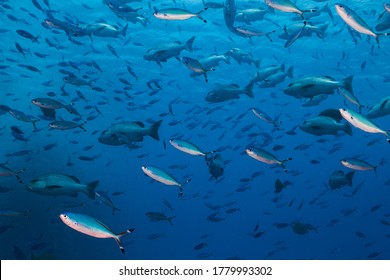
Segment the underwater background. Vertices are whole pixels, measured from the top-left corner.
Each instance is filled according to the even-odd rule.
[[[196,13],[204,9],[207,1],[41,1],[2,1],[0,5],[0,58],[1,106],[0,125],[2,166],[19,173],[20,180],[8,172],[0,177],[0,255],[1,259],[304,259],[390,259],[390,175],[389,171],[390,147],[383,135],[367,133],[352,126],[352,136],[340,130],[336,135],[313,135],[300,129],[302,123],[328,109],[349,108],[358,112],[359,108],[335,90],[317,105],[303,106],[309,99],[286,95],[285,90],[294,80],[306,76],[327,76],[339,82],[353,74],[352,88],[361,105],[361,112],[364,116],[372,107],[390,94],[390,37],[380,36],[378,45],[373,37],[355,32],[337,15],[334,1],[298,1],[294,3],[302,9],[317,9],[316,15],[289,13],[273,9],[261,1],[235,1],[237,13],[250,9],[264,9],[264,16],[252,20],[244,15],[238,25],[248,25],[267,34],[263,36],[239,36],[226,27],[226,2],[212,2],[199,16],[184,20],[163,20],[152,15],[159,9],[180,8]],[[96,190],[105,196],[93,199],[84,194],[51,196],[33,193],[25,187],[32,180],[49,172],[76,176],[83,185],[98,179]],[[58,216],[67,211],[95,217],[117,234],[131,228],[135,231],[121,238],[126,253],[122,254],[113,240],[93,238],[67,227]],[[157,140],[147,135],[140,141],[128,141],[117,135],[122,145],[114,146],[99,142],[100,135],[112,125],[123,121],[142,122],[145,128],[161,120]],[[244,94],[219,102],[209,102],[205,96],[223,84],[236,89],[250,85],[257,73],[272,65],[278,69],[273,75],[253,82],[253,98]],[[372,29],[386,16],[383,1],[344,1],[347,5],[363,18]],[[217,54],[223,56],[220,63],[207,70],[207,83],[203,74],[192,78],[194,72],[181,62],[182,56],[199,60]],[[165,171],[184,184],[182,197],[177,186],[168,186],[145,175],[141,166],[155,166]],[[262,148],[280,159],[293,158],[284,163],[287,173],[277,164],[269,165],[251,158],[245,150],[250,147]],[[52,98],[77,110],[76,114],[69,112],[69,107],[56,109],[56,116],[51,118],[31,101],[36,98]],[[122,31],[128,25],[124,33],[109,37],[83,33],[93,23],[107,23]],[[205,156],[193,156],[176,149],[169,139],[183,139],[210,153]],[[322,26],[322,30],[305,37],[301,33],[287,34],[285,26],[303,22],[307,25]],[[348,169],[339,162],[345,158],[358,158],[372,164],[377,170],[360,171]],[[173,46],[184,45],[194,36],[193,44],[167,59],[149,60],[144,57],[160,48],[160,55],[171,54]],[[340,170],[345,174],[354,171],[352,180],[333,188],[328,183]],[[53,129],[48,126],[55,120],[73,121],[83,126],[65,130]],[[275,125],[259,118],[251,111],[256,107],[282,123]],[[11,108],[39,120],[33,124],[13,117]],[[390,129],[389,115],[373,120],[383,130]],[[216,163],[219,169],[217,177],[210,173],[210,163],[218,153],[222,161]],[[58,20],[57,27],[50,26],[44,19]],[[33,35],[31,39],[16,30],[23,30]],[[65,77],[77,78],[68,83]],[[379,107],[385,109],[387,101]]]

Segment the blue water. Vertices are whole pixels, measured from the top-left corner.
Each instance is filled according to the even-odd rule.
[[[41,24],[48,17],[29,1],[4,1],[0,2],[1,38],[0,58],[1,104],[41,119],[35,131],[31,124],[17,120],[8,113],[1,114],[1,162],[13,170],[27,169],[21,174],[22,184],[13,176],[0,178],[0,185],[11,189],[0,193],[1,208],[22,211],[31,210],[28,216],[0,217],[0,224],[4,230],[0,233],[1,259],[41,258],[46,259],[373,259],[390,259],[390,193],[389,172],[390,148],[383,135],[366,133],[353,126],[353,136],[345,134],[316,136],[303,131],[297,126],[326,109],[348,108],[358,111],[357,107],[335,92],[317,106],[303,107],[305,101],[283,93],[291,81],[304,76],[330,76],[339,81],[353,74],[352,88],[362,105],[370,107],[389,94],[389,67],[390,37],[380,37],[380,49],[373,37],[348,31],[347,26],[337,14],[332,1],[327,1],[334,21],[326,11],[307,21],[314,24],[329,24],[325,37],[312,36],[299,38],[288,48],[284,47],[287,40],[278,37],[285,25],[303,21],[299,15],[280,11],[268,12],[263,20],[252,22],[252,26],[267,32],[277,30],[268,37],[261,36],[250,39],[233,34],[226,26],[222,9],[210,8],[202,13],[205,23],[196,18],[180,21],[167,21],[153,17],[152,5],[161,8],[183,7],[196,13],[204,8],[202,1],[143,1],[127,4],[148,20],[146,26],[121,19],[100,1],[49,1],[52,16],[61,21],[80,25],[97,22],[113,24],[121,29],[128,23],[127,37],[107,38],[94,36],[70,37],[79,43],[72,43],[63,30],[46,28]],[[261,61],[259,69],[253,64],[239,63],[231,58],[229,64],[222,62],[207,74],[208,82],[202,76],[191,78],[191,70],[174,58],[159,64],[142,58],[148,51],[162,44],[188,41],[192,36],[196,36],[192,53],[184,49],[179,55],[199,59],[215,54],[223,54],[236,47],[250,53],[249,57]],[[120,210],[113,215],[111,208],[81,193],[77,196],[45,196],[30,192],[24,188],[31,180],[47,173],[61,173],[78,177],[83,184],[99,179],[97,191],[105,193]],[[235,84],[244,88],[258,71],[268,66],[283,64],[288,68],[293,66],[293,76],[269,88],[254,87],[254,99],[242,94],[240,98],[217,103],[208,103],[204,98],[218,85]],[[158,141],[146,135],[134,150],[124,146],[110,146],[98,142],[99,135],[113,124],[123,121],[141,121],[147,126],[162,119]],[[126,251],[123,255],[114,240],[93,238],[67,227],[58,216],[65,212],[81,213],[98,219],[117,233],[133,227],[135,232],[121,238]],[[49,128],[50,120],[44,119],[41,110],[30,101],[38,97],[49,97],[75,107],[82,117],[72,115],[64,109],[57,109],[57,120],[83,122],[90,116],[97,116],[85,123],[86,132],[78,128],[62,131]],[[168,141],[172,138],[188,140],[205,151],[215,150],[224,159],[224,175],[216,179],[211,177],[204,158],[192,156],[175,149]],[[354,171],[353,184],[332,191],[328,185],[331,174],[338,169],[346,173],[353,171],[339,164],[344,157],[360,158],[374,165],[383,164],[377,168],[377,177],[373,171]],[[384,10],[382,1],[343,1],[373,27]],[[180,182],[191,179],[183,188],[184,195],[178,198],[178,187],[165,185],[144,175],[141,169],[143,165],[157,166],[171,174]],[[277,165],[267,165],[248,156],[244,150],[251,146],[261,147],[281,159],[292,157],[286,164],[287,174]],[[94,79],[93,86],[105,90],[101,92],[88,86],[64,85],[62,69],[88,81]],[[254,107],[259,108],[282,122],[279,130],[258,118],[249,110]],[[260,1],[236,1],[237,11],[252,8],[268,8]],[[176,216],[170,221],[149,221],[146,212],[160,212],[169,217]],[[324,2],[299,0],[296,4],[303,9],[325,6]],[[11,125],[22,129],[28,141],[16,140],[11,134]],[[39,37],[37,44],[17,34],[19,28]],[[389,129],[389,116],[373,120],[380,128]],[[276,179],[290,183],[279,193],[274,192]],[[146,83],[156,79],[162,90],[154,91]],[[298,233],[292,229],[301,222],[308,231]],[[26,50],[25,57],[15,49],[15,41]],[[20,64],[35,66],[41,73],[24,68]],[[80,156],[97,157],[91,161],[79,160]],[[118,58],[108,50],[108,43],[116,50]],[[28,149],[26,155],[6,155]],[[138,80],[127,71],[126,65],[130,65]],[[38,1],[44,11],[50,8],[42,1]],[[59,48],[50,47],[44,39],[55,43]],[[98,64],[102,73],[90,64],[92,60]],[[36,57],[35,52],[46,54],[46,58]],[[52,149],[43,149],[47,144],[56,144]],[[132,86],[126,85],[118,79],[126,79]],[[81,99],[76,91],[80,91],[87,101]],[[362,115],[369,111],[363,107]]]

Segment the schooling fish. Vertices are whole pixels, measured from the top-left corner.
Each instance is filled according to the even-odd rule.
[[[159,182],[164,183],[162,184],[177,186],[179,187],[179,195],[182,196],[183,194],[183,185],[191,181],[191,179],[187,179],[187,180],[181,183],[179,182],[169,174],[159,168],[152,166],[142,166],[142,171],[148,176]]]
[[[16,33],[21,36],[28,39],[32,40],[32,42],[35,42],[39,44],[38,38],[39,40],[40,36],[34,36],[30,33],[24,30],[16,30]]]
[[[315,9],[303,10],[299,9],[295,4],[288,0],[265,0],[265,4],[266,4],[274,9],[289,13],[296,13],[303,17],[303,14],[307,12],[313,12],[317,11]]]
[[[154,12],[153,16],[159,19],[168,20],[186,20],[194,17],[198,18],[204,22],[207,23],[207,21],[206,20],[202,18],[200,14],[204,11],[208,9],[206,8],[197,13],[193,13],[187,10],[176,8],[170,8],[158,10],[155,6],[154,8],[155,12]]]
[[[354,158],[345,158],[339,161],[344,166],[348,168],[361,171],[374,170],[375,174],[377,175],[377,171],[376,170],[378,166],[374,166],[360,159]]]
[[[207,152],[203,152],[203,151],[193,144],[187,141],[179,139],[170,139],[169,141],[172,146],[181,151],[191,155],[198,156],[206,156],[209,154],[214,153],[214,151]]]
[[[203,65],[198,60],[188,57],[182,57],[181,60],[182,63],[188,68],[194,72],[198,74],[203,74],[205,78],[206,83],[208,82],[207,73],[208,72],[213,70],[215,69],[205,69]]]
[[[389,143],[390,143],[390,139],[389,132],[384,130],[380,128],[366,117],[352,110],[348,109],[341,108],[339,110],[343,118],[345,119],[354,126],[366,132],[371,133],[379,133],[384,135]]]
[[[384,33],[380,34],[373,31],[361,17],[349,7],[343,4],[335,4],[336,11],[338,14],[343,20],[345,22],[352,28],[358,32],[364,34],[374,37],[379,45],[379,41],[378,37],[381,36],[386,36],[390,35],[390,33]]]
[[[281,166],[284,170],[286,172],[287,172],[286,167],[285,169],[284,163],[290,160],[292,160],[292,158],[289,158],[282,160],[277,159],[274,155],[268,152],[263,149],[254,147],[252,147],[246,149],[246,153],[251,157],[259,161],[263,162],[267,164],[277,164]]]
[[[125,253],[125,250],[121,243],[120,238],[129,233],[133,233],[134,229],[128,229],[122,233],[116,234],[112,232],[113,231],[100,221],[92,217],[86,215],[75,213],[68,212],[60,214],[60,219],[68,226],[75,230],[90,236],[97,238],[113,238],[117,243],[122,253]]]
[[[84,131],[86,131],[85,127],[84,129],[85,122],[81,123],[77,123],[72,121],[54,121],[49,124],[49,127],[54,129],[61,130],[67,130],[76,128],[80,128]]]
[[[94,181],[87,184],[81,184],[79,179],[73,176],[52,173],[52,174],[43,175],[33,179],[27,184],[26,188],[27,190],[38,194],[45,195],[55,196],[60,195],[67,195],[71,196],[76,197],[79,192],[82,192],[92,199],[95,199],[95,189],[100,181]]]
[[[22,182],[22,181],[19,175],[26,170],[24,169],[22,169],[18,171],[14,171],[4,165],[0,164],[0,176],[2,177],[11,176],[15,176],[21,184]]]

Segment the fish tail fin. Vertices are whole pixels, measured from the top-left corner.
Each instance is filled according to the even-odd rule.
[[[86,132],[86,130],[84,126],[86,123],[87,122],[84,122],[79,125],[79,126],[82,130]]]
[[[285,168],[284,163],[293,159],[294,158],[288,157],[290,158],[287,158],[283,160],[280,162],[280,166],[283,168],[284,172],[288,173],[287,172],[287,169]]]
[[[352,83],[353,77],[353,75],[351,75],[349,76],[342,81],[343,83],[343,88],[344,88],[350,92],[351,93],[353,93]]]
[[[120,249],[123,254],[125,253],[125,250],[121,242],[120,238],[127,234],[131,233],[135,230],[133,229],[127,229],[127,230],[121,233],[120,233],[114,237],[114,238],[118,245]]]
[[[123,37],[126,37],[127,29],[128,29],[128,25],[127,23],[123,29],[122,28],[121,35],[123,35]]]
[[[96,196],[95,190],[99,183],[99,181],[97,180],[92,182],[91,182],[87,184],[86,190],[85,192],[88,196],[89,197],[94,200]]]
[[[23,182],[21,178],[20,179],[20,174],[24,172],[25,171],[27,170],[25,169],[20,169],[22,170],[17,171],[15,175],[17,179],[19,182],[20,183],[22,184]]]
[[[291,78],[294,78],[293,72],[294,70],[294,66],[292,66],[288,68],[287,72],[287,76]]]
[[[254,60],[254,63],[257,69],[259,69],[261,61],[261,59],[257,59],[259,60]]]
[[[207,22],[200,14],[204,12],[204,11],[208,9],[206,6],[205,8],[197,13],[196,12],[197,17],[205,23],[207,23]]]
[[[245,94],[251,98],[254,98],[253,89],[254,82],[250,82],[245,88]]]
[[[326,31],[329,25],[330,24],[326,24],[322,26],[321,26],[316,33],[316,34],[320,39],[324,39],[326,35]]]
[[[168,219],[168,223],[169,221],[170,225],[173,225],[172,220],[173,219],[177,216],[173,216],[169,218]]]
[[[158,121],[151,126],[149,135],[154,139],[156,140],[160,140],[158,133],[159,128],[162,122],[162,120],[161,120],[159,121]]]
[[[193,52],[193,48],[192,46],[194,41],[196,37],[194,36],[192,37],[186,42],[185,49],[191,52]]]
[[[348,181],[347,185],[350,186],[352,186],[352,183],[353,177],[355,173],[355,171],[352,171],[348,173],[347,172],[346,177]]]
[[[352,136],[352,129],[350,125],[348,124],[350,123],[345,123],[343,129],[344,132],[351,136]]]

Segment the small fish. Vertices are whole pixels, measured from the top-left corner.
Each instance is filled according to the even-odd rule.
[[[35,42],[39,44],[38,38],[39,40],[40,36],[34,36],[30,33],[24,30],[16,30],[16,33],[21,36],[28,39],[32,40],[33,44]]]
[[[357,128],[369,133],[379,133],[384,135],[389,143],[390,143],[390,139],[389,132],[384,130],[380,128],[366,117],[361,114],[349,109],[340,108],[339,110],[343,118]]]
[[[207,7],[197,13],[193,13],[187,10],[176,8],[170,8],[158,10],[155,6],[154,8],[155,12],[154,12],[153,16],[159,19],[168,20],[186,20],[194,17],[198,18],[204,22],[207,23],[207,21],[206,20],[202,18],[200,14],[204,11],[207,10]]]
[[[30,219],[30,214],[31,210],[19,211],[20,210],[6,209],[0,209],[0,216],[7,217],[15,217],[24,216],[28,218],[26,219]]]
[[[49,124],[49,127],[59,130],[67,130],[76,128],[80,128],[84,131],[86,131],[86,129],[84,127],[85,122],[83,123],[76,123],[72,121],[54,121]]]
[[[206,152],[204,152],[198,148],[198,147],[191,143],[187,141],[179,139],[170,139],[169,142],[172,146],[181,151],[194,156],[202,156],[206,157],[209,154],[214,153],[214,151]]]
[[[275,156],[261,148],[252,147],[246,149],[246,153],[251,157],[259,161],[263,162],[267,164],[277,164],[281,166],[286,173],[287,171],[284,165],[285,162],[292,160],[292,158],[289,158],[282,160],[277,159]]]
[[[0,176],[2,177],[11,176],[15,176],[21,184],[22,182],[22,181],[19,175],[27,169],[22,169],[18,171],[14,171],[4,165],[1,165],[0,163]]]
[[[121,243],[120,238],[127,234],[132,233],[135,229],[128,229],[122,233],[116,234],[112,232],[112,230],[105,225],[100,221],[92,217],[86,215],[75,213],[70,213],[68,212],[60,214],[60,219],[68,226],[75,230],[90,236],[97,238],[113,238],[117,243],[122,253],[125,253],[125,250]]]
[[[177,186],[179,187],[179,195],[182,196],[183,194],[183,185],[184,185],[192,180],[191,179],[187,179],[187,180],[181,183],[179,182],[169,174],[159,168],[152,166],[142,166],[141,168],[144,173],[148,176],[159,182],[164,183],[162,184]]]
[[[374,170],[374,171],[377,176],[377,172],[376,170],[378,166],[374,166],[362,160],[355,158],[345,158],[341,160],[340,159],[340,163],[346,167],[352,169],[361,171]]]

